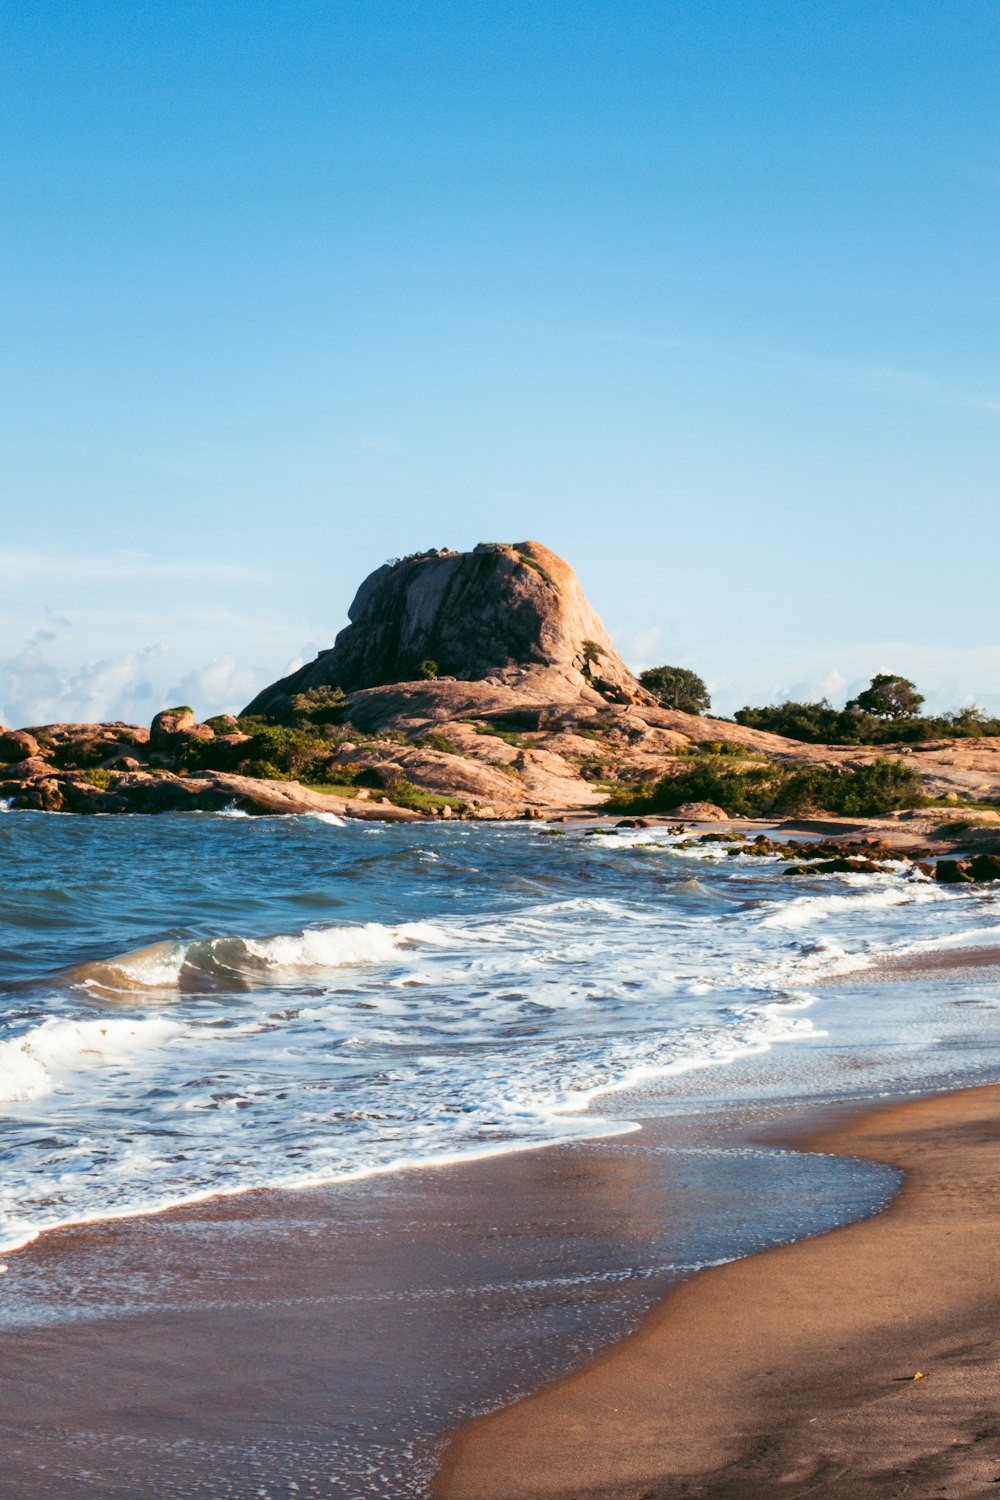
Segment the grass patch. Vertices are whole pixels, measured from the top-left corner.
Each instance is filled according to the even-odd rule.
[[[490,763],[491,768],[513,779],[520,781],[524,780],[523,772],[516,767],[512,763],[498,761]]]
[[[77,774],[79,780],[101,791],[105,791],[112,785],[112,778],[108,770],[96,769],[84,769]]]
[[[515,748],[529,748],[533,742],[522,733],[516,729],[499,724],[480,724],[473,725],[476,734],[497,738]]]
[[[440,731],[433,730],[417,736],[412,742],[416,747],[434,750],[440,753],[455,754],[459,753],[453,743],[446,734]]]

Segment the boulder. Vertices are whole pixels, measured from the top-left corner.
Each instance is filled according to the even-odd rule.
[[[968,863],[967,871],[972,880],[978,882],[990,882],[1000,880],[1000,856],[993,854],[981,854],[976,856]]]
[[[964,883],[972,880],[967,861],[943,859],[937,862],[935,870],[935,878],[941,883]]]
[[[149,745],[152,750],[172,750],[190,739],[201,739],[205,740],[214,738],[214,731],[207,725],[196,722],[192,709],[185,707],[160,711],[154,717],[150,726]]]
[[[839,873],[887,873],[889,867],[861,858],[836,857],[809,864],[800,864],[789,869],[788,874],[794,876]]]
[[[25,730],[6,730],[0,733],[0,763],[18,763],[39,757],[41,753],[38,742],[32,734]]]
[[[670,809],[665,815],[669,817],[691,820],[729,821],[730,815],[718,806],[707,802],[689,802]]]
[[[470,552],[434,550],[384,564],[363,582],[348,612],[350,623],[315,661],[266,688],[242,712],[290,717],[292,697],[312,689],[332,686],[350,693],[392,684],[440,680],[442,687],[488,680],[496,686],[507,686],[539,668],[559,674],[562,696],[568,700],[584,691],[623,702],[652,702],[618,654],[569,565],[538,542],[480,544]]]

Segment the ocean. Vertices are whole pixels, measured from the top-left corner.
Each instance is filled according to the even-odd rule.
[[[902,862],[891,874],[794,877],[778,858],[727,855],[726,846],[656,829],[599,831],[572,824],[379,824],[319,815],[278,818],[213,815],[81,818],[12,812],[0,817],[0,1133],[0,1250],[10,1252],[56,1226],[151,1212],[217,1194],[341,1182],[637,1129],[620,1099],[639,1086],[654,1086],[666,1107],[701,1090],[709,1073],[718,1098],[728,1064],[759,1058],[773,1092],[821,1097],[918,1091],[992,1076],[1000,1059],[1000,1013],[982,989],[866,983],[864,969],[882,956],[1000,941],[1000,889],[942,887]]]

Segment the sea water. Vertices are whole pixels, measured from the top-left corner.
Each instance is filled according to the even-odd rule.
[[[795,877],[781,859],[741,855],[660,829],[598,831],[571,824],[377,824],[322,814],[280,818],[210,815],[85,818],[13,812],[0,817],[0,1250],[11,1251],[56,1226],[158,1210],[216,1194],[330,1183],[632,1130],[627,1091],[654,1082],[662,1099],[690,1097],[737,1059],[789,1091],[893,1093],[985,1077],[1000,1061],[1000,1011],[981,997],[960,1005],[953,993],[866,984],[863,968],[884,955],[1000,942],[1000,888],[943,887],[902,862],[886,873]],[[851,972],[851,984],[830,990],[829,980]],[[782,1051],[796,1063],[782,1076]]]

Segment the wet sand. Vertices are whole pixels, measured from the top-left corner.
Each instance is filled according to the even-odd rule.
[[[850,1048],[842,1056],[840,1098],[808,1103],[810,1047],[786,1047],[773,1060],[759,1057],[672,1083],[670,1096],[621,1096],[614,1110],[643,1124],[634,1134],[305,1192],[245,1194],[146,1217],[55,1231],[9,1259],[0,1283],[0,1500],[273,1500],[291,1495],[333,1500],[424,1498],[449,1434],[456,1431],[434,1491],[449,1500],[706,1496],[729,1497],[978,1495],[1000,1475],[1000,1417],[995,1413],[1000,1087],[988,1086],[870,1114]],[[755,1251],[871,1212],[894,1193],[898,1176],[883,1161],[908,1168],[907,1188],[886,1214],[786,1249]],[[928,973],[968,967],[961,950],[916,957]],[[978,979],[993,983],[997,950],[974,949]],[[685,1280],[710,1254],[751,1257]],[[803,1072],[796,1096],[786,1093],[798,1059]]]
[[[699,1112],[652,1119],[629,1135],[306,1192],[245,1194],[152,1216],[55,1231],[8,1259],[0,1290],[0,1495],[5,1500],[271,1500],[292,1495],[341,1499],[425,1497],[447,1435],[463,1422],[568,1372],[629,1330],[705,1253],[737,1255],[814,1228],[817,1210],[834,1224],[894,1190],[891,1173],[746,1145],[741,1123],[755,1138],[789,1113],[759,1102],[707,1118]],[[750,1059],[744,1076],[754,1078],[762,1060]]]
[[[703,1273],[669,1293],[636,1333],[573,1375],[515,1405],[468,1426],[452,1441],[433,1491],[438,1500],[655,1500],[692,1495],[734,1500],[806,1495],[871,1500],[942,1495],[956,1500],[993,1493],[1000,1480],[1000,1086],[993,1085],[877,1110],[806,1143],[813,1151],[858,1155],[904,1168],[903,1191],[886,1211],[866,1221]]]

